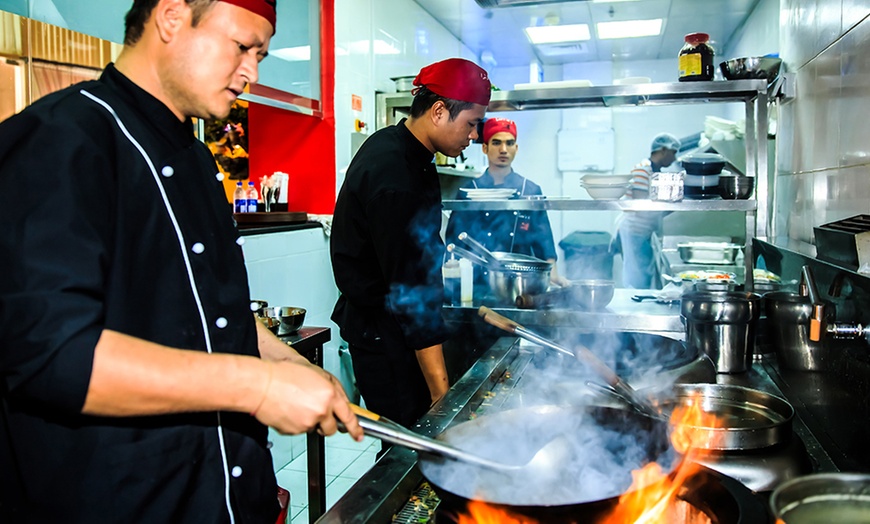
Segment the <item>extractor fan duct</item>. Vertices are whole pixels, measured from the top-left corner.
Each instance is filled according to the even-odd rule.
[[[483,8],[491,8],[510,7],[528,5],[539,5],[557,3],[564,3],[567,1],[589,1],[587,0],[476,0],[478,5]]]

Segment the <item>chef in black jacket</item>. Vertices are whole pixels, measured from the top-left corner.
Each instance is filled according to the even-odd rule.
[[[335,432],[338,418],[358,440],[363,437],[337,379],[312,365],[253,320],[241,245],[212,155],[193,135],[190,117],[223,118],[247,83],[257,81],[258,62],[265,56],[276,23],[274,0],[223,0],[190,5],[182,0],[136,0],[126,18],[125,45],[115,64],[108,66],[99,80],[76,85],[45,97],[0,125],[0,182],[22,190],[0,192],[0,426],[0,523],[274,522],[278,512],[276,483],[267,442],[267,424],[284,433]]]
[[[410,427],[449,387],[441,345],[448,335],[441,313],[443,290],[441,273],[444,245],[440,237],[441,217],[440,184],[432,157],[436,151],[455,158],[477,137],[477,124],[482,120],[491,94],[487,72],[467,60],[453,58],[423,68],[413,82],[416,88],[409,118],[375,133],[364,142],[348,169],[336,203],[331,239],[331,257],[336,282],[341,293],[331,318],[340,326],[342,338],[348,342],[357,384],[368,408]]]
[[[491,251],[523,254],[533,256],[553,263],[550,280],[559,285],[565,285],[569,282],[559,275],[555,264],[557,256],[551,227],[546,211],[457,211],[451,213],[446,232],[447,242],[461,244],[458,235],[464,231]],[[457,191],[456,199],[468,200],[467,189],[488,189],[505,188],[514,189],[518,197],[536,197],[542,195],[541,187],[513,170],[512,165],[518,150],[516,122],[505,118],[487,118],[483,127],[483,153],[487,155],[488,167],[479,178],[470,180]],[[474,271],[479,285],[486,285],[485,271],[478,266]]]

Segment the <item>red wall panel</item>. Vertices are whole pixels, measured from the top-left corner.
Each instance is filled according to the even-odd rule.
[[[259,189],[259,179],[278,170],[289,174],[288,210],[320,214],[331,214],[334,210],[336,177],[334,94],[335,63],[334,46],[334,0],[321,0],[320,7],[321,117],[310,116],[283,109],[253,103],[249,105],[248,124],[250,157],[249,168],[250,178]]]

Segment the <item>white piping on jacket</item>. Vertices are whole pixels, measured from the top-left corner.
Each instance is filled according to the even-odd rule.
[[[197,288],[195,279],[183,235],[172,207],[153,162],[140,144],[129,132],[111,105],[85,90],[80,90],[80,93],[102,106],[112,115],[121,131],[140,153],[148,166],[159,190],[167,212],[174,228],[188,275],[190,286],[200,317],[204,334],[207,352],[212,353],[211,340],[206,317]],[[228,463],[219,411],[217,417],[217,429],[225,481],[225,500],[231,524],[235,524],[230,495],[230,481]]]

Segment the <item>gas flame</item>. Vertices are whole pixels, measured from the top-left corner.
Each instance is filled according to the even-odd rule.
[[[471,500],[467,506],[468,514],[460,514],[458,520],[458,524],[534,524],[538,521],[527,517],[513,514],[505,510],[481,501]]]
[[[700,449],[704,448],[710,443],[703,440],[712,436],[704,431],[723,426],[715,415],[706,412],[702,409],[700,394],[694,394],[686,401],[674,409],[670,419],[672,427],[671,441],[675,450],[684,456],[670,477],[658,463],[651,463],[638,470],[632,472],[633,481],[631,487],[620,497],[619,504],[612,514],[598,524],[667,524],[672,521],[668,512],[674,505],[676,495],[687,479],[699,471],[700,467],[693,459]]]

